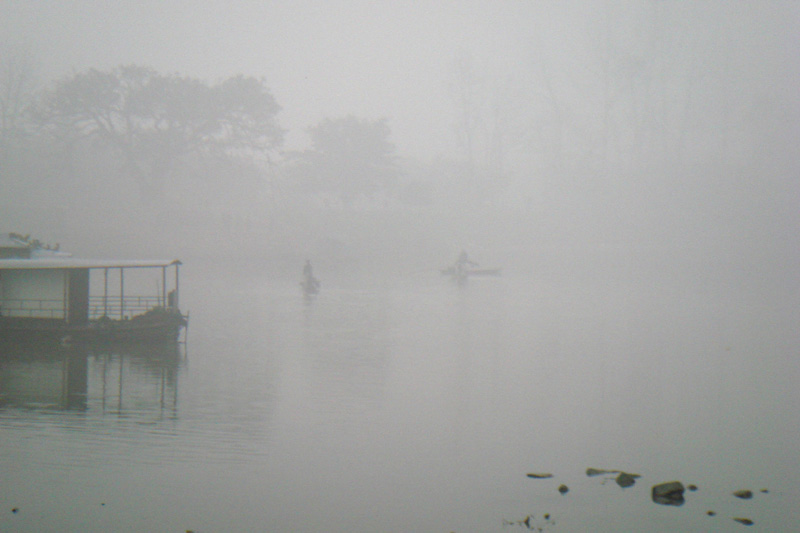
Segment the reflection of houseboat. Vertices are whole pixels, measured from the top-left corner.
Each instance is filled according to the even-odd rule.
[[[66,257],[52,249],[30,254],[14,238],[0,243],[0,340],[135,340],[140,341],[177,340],[180,330],[188,323],[178,308],[179,260],[88,260]],[[135,279],[143,271],[155,272],[157,278],[155,291],[151,286],[146,296],[142,294],[143,285]],[[90,280],[91,272],[102,272],[102,280]]]
[[[127,417],[150,419],[176,415],[178,376],[182,359],[180,346],[176,343],[109,343],[100,342],[68,345],[33,343],[3,343],[0,361],[0,408],[91,410],[95,411],[125,413]]]

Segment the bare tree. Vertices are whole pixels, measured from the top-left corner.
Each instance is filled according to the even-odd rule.
[[[33,100],[37,82],[35,65],[32,54],[27,50],[20,50],[5,54],[0,59],[0,148],[5,147],[11,142],[24,136],[26,127],[25,116]]]
[[[455,132],[459,144],[463,147],[467,160],[469,171],[474,174],[476,159],[476,148],[478,131],[483,122],[482,110],[484,97],[482,88],[483,80],[476,71],[473,58],[468,52],[461,52],[455,59],[450,87],[450,91],[454,101],[456,116]]]

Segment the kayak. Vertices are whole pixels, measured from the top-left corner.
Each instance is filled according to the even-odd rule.
[[[502,272],[502,268],[468,268],[457,274],[455,266],[452,266],[444,269],[440,269],[441,274],[453,276],[459,275],[474,276],[500,276]]]

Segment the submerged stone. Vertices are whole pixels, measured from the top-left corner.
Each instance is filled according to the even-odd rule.
[[[610,470],[590,468],[587,468],[586,473],[587,476],[592,477],[600,475],[608,474],[612,474],[619,473],[619,470]]]
[[[754,496],[753,495],[752,491],[748,490],[738,490],[733,493],[734,496],[741,499],[750,499]]]
[[[685,502],[683,495],[685,490],[683,484],[678,481],[674,481],[653,486],[652,491],[652,499],[654,503],[665,505],[681,506]]]
[[[635,480],[641,476],[637,474],[632,474],[624,472],[620,472],[616,479],[616,482],[620,487],[625,488],[629,487],[635,484]]]

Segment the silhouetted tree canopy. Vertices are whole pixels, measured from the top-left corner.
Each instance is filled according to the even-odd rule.
[[[398,170],[395,160],[395,148],[389,139],[391,131],[385,119],[373,120],[359,119],[351,115],[343,118],[335,119],[325,119],[308,130],[313,147],[297,156],[299,178],[310,184],[314,190],[336,194],[346,203],[361,195],[372,197],[378,193],[388,191],[395,183],[398,176]]]
[[[176,75],[163,75],[145,66],[123,66],[110,71],[89,70],[61,80],[41,98],[35,115],[41,128],[71,146],[82,139],[90,138],[99,146],[117,151],[126,169],[139,183],[145,196],[149,197],[158,192],[174,164],[180,158],[193,153],[206,153],[220,155],[248,152],[270,153],[282,144],[284,131],[279,127],[276,116],[280,108],[263,81],[239,75],[212,86],[193,78]]]

